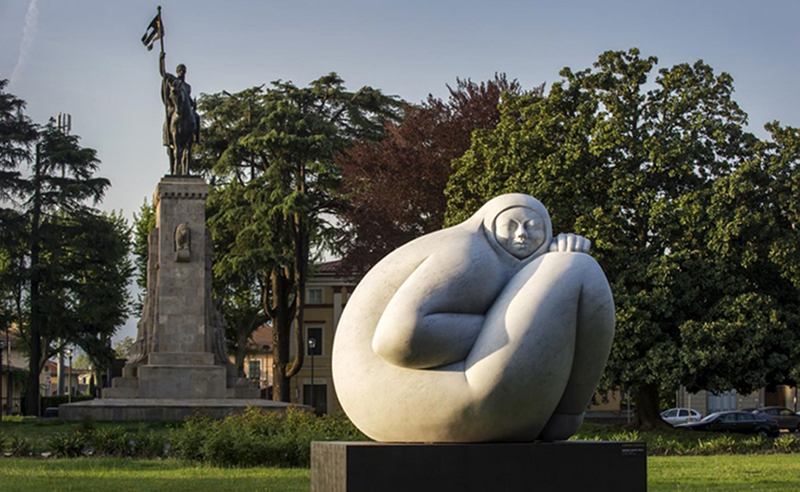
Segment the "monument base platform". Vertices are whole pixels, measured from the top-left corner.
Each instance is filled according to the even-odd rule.
[[[565,441],[553,443],[420,444],[412,443],[334,442],[313,442],[311,449],[311,492],[419,492],[472,491],[537,492],[647,492],[645,443]]]
[[[65,421],[80,421],[87,418],[96,421],[180,421],[194,413],[202,413],[216,419],[220,419],[235,413],[243,413],[247,407],[257,407],[264,410],[284,412],[288,407],[311,409],[306,406],[260,399],[158,399],[136,398],[110,398],[108,399],[98,399],[59,405],[59,418]]]

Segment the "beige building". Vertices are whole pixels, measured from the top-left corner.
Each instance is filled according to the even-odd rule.
[[[67,395],[70,392],[75,395],[88,393],[91,375],[91,370],[85,369],[70,368],[66,362],[62,367],[63,375],[63,387],[59,393],[58,386],[58,366],[56,362],[49,360],[45,363],[40,379],[43,381],[41,396],[55,396],[59,394]]]
[[[336,272],[340,262],[329,262],[318,266],[306,285],[306,304],[304,314],[304,337],[307,343],[312,340],[313,348],[307,344],[303,368],[290,381],[290,397],[292,402],[316,407],[321,413],[334,413],[342,411],[336,395],[331,373],[331,355],[335,330],[347,301],[355,286],[354,282],[338,276]],[[262,397],[271,396],[272,377],[274,373],[272,367],[272,336],[271,327],[264,325],[253,334],[244,364],[245,373],[250,380],[257,383],[262,390]],[[294,353],[297,341],[292,339],[289,353]]]
[[[21,352],[22,345],[14,329],[11,329],[1,334],[3,340],[2,361],[2,369],[0,377],[0,415],[18,414],[21,407],[21,396],[24,392],[24,383],[21,378],[26,373],[28,362],[28,358]]]
[[[246,353],[244,360],[244,369],[246,377],[255,385],[261,389],[261,398],[271,399],[271,390],[273,378],[273,369],[272,330],[269,325],[264,325],[255,331],[248,342]],[[231,357],[231,362],[235,363],[234,357]]]
[[[2,368],[0,380],[0,411],[2,415],[15,414],[19,413],[22,407],[21,399],[25,393],[25,376],[28,370],[28,357],[24,350],[23,343],[14,327],[1,334],[3,342],[2,361]],[[87,375],[90,371],[72,368],[71,372],[69,366],[66,362],[62,367],[64,386],[61,394],[67,394],[68,388],[72,388],[72,395],[88,393],[88,382]],[[58,394],[58,366],[55,361],[47,360],[39,377],[41,396],[52,396]]]
[[[306,308],[304,314],[304,333],[307,344],[304,365],[298,374],[290,380],[292,402],[314,406],[322,413],[335,413],[343,411],[336,395],[331,372],[331,357],[335,331],[344,308],[355,287],[355,282],[336,275],[340,262],[336,261],[320,265],[314,274],[308,281],[306,287]]]

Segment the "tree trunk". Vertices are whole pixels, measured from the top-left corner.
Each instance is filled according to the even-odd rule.
[[[646,384],[639,387],[634,391],[636,407],[636,423],[639,428],[645,430],[663,428],[671,428],[660,416],[660,408],[659,389],[657,385],[653,384]]]
[[[235,354],[235,363],[237,372],[237,376],[242,378],[246,377],[244,366],[244,361],[246,354],[247,346],[247,342],[249,335],[241,331],[237,330],[237,344]]]
[[[25,414],[31,416],[40,416],[40,385],[39,381],[41,356],[41,322],[39,296],[40,273],[39,256],[40,251],[39,232],[41,208],[40,176],[40,153],[37,145],[35,160],[33,181],[34,185],[33,207],[31,223],[30,244],[30,269],[31,273],[30,288],[30,309],[29,332],[30,343],[29,366],[29,372],[26,391],[26,403]]]
[[[266,290],[263,294],[263,300],[265,311],[272,321],[273,337],[273,401],[291,402],[289,378],[287,374],[292,324],[294,316],[293,303],[288,302],[291,296],[292,290],[291,280],[286,277],[277,269],[270,273],[270,282],[273,299],[269,300]]]

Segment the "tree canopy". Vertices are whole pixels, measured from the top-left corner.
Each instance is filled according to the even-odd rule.
[[[547,96],[521,95],[502,101],[500,122],[495,130],[474,133],[470,149],[454,163],[455,171],[447,186],[449,224],[464,220],[489,198],[505,192],[524,192],[539,198],[550,210],[555,232],[575,232],[593,240],[592,255],[599,260],[611,282],[617,308],[617,331],[606,373],[608,382],[634,390],[640,423],[658,423],[659,391],[685,384],[694,389],[751,391],[766,384],[795,382],[789,372],[797,338],[797,285],[791,283],[797,262],[781,256],[779,245],[788,240],[796,247],[797,235],[789,225],[793,205],[791,191],[784,191],[780,199],[764,186],[785,187],[792,168],[775,164],[794,158],[792,134],[775,133],[776,143],[765,145],[745,130],[747,117],[733,99],[733,79],[726,73],[717,74],[703,61],[663,68],[653,75],[657,60],[633,50],[603,53],[592,68],[576,72],[565,68]],[[755,371],[729,370],[735,364],[746,364]]]
[[[132,271],[128,258],[129,232],[126,222],[117,214],[103,215],[86,203],[98,203],[110,183],[106,179],[93,176],[100,165],[94,150],[81,147],[77,136],[69,135],[58,128],[53,120],[41,127],[34,124],[24,115],[24,102],[3,91],[7,83],[3,80],[0,84],[0,125],[4,130],[0,154],[2,169],[0,188],[4,198],[0,218],[2,225],[0,284],[2,288],[3,312],[7,325],[16,324],[27,346],[30,364],[27,391],[27,413],[38,414],[39,374],[46,360],[66,344],[78,345],[95,360],[106,360],[111,352],[108,342],[117,327],[123,323],[128,311],[127,283]]]
[[[504,73],[492,79],[479,84],[467,79],[457,79],[455,87],[448,86],[449,97],[446,102],[431,95],[420,105],[406,105],[402,122],[387,122],[385,138],[379,141],[360,141],[338,156],[336,160],[343,172],[342,192],[347,205],[338,216],[342,223],[339,246],[343,256],[342,271],[348,274],[362,274],[394,249],[420,236],[442,228],[446,206],[444,190],[451,172],[451,160],[461,156],[469,147],[472,133],[477,130],[495,128],[500,118],[499,104],[504,94],[521,95],[523,90],[517,81],[509,81]]]
[[[197,163],[201,171],[207,175],[213,188],[209,196],[208,223],[215,244],[214,257],[215,295],[222,296],[228,323],[238,331],[237,341],[245,341],[258,324],[252,312],[257,305],[273,327],[273,348],[275,360],[274,393],[278,399],[289,401],[288,379],[302,367],[304,356],[303,308],[305,283],[312,245],[322,243],[331,235],[328,219],[340,209],[342,203],[333,192],[339,185],[341,172],[333,157],[357,140],[374,140],[382,137],[385,123],[398,117],[400,103],[368,86],[353,92],[347,91],[342,80],[334,73],[320,78],[303,88],[281,81],[231,94],[224,92],[200,97],[199,108],[205,121]],[[288,354],[293,326],[296,350],[292,360]]]

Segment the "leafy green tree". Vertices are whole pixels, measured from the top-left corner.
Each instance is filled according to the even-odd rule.
[[[99,164],[94,150],[80,147],[77,136],[65,134],[57,128],[53,120],[41,128],[33,124],[23,115],[24,102],[4,92],[5,82],[0,82],[0,119],[4,130],[9,129],[8,138],[3,134],[0,188],[4,199],[0,218],[3,222],[0,262],[5,316],[18,325],[29,355],[29,374],[26,394],[27,414],[39,414],[39,375],[46,360],[65,344],[79,345],[91,358],[98,359],[108,353],[108,338],[124,320],[128,309],[127,284],[130,274],[128,228],[121,216],[100,214],[86,203],[99,201],[110,184],[106,179],[93,176]],[[27,174],[22,173],[23,165],[28,167]]]
[[[81,352],[74,357],[72,365],[73,369],[79,369],[83,370],[88,369],[92,366],[92,361],[85,353]]]
[[[574,72],[566,67],[546,98],[533,95],[509,98],[501,107],[501,120],[495,131],[475,132],[470,150],[458,162],[447,189],[449,224],[463,220],[489,198],[505,192],[525,192],[537,197],[550,208],[555,231],[573,231],[592,239],[593,253],[610,279],[617,309],[617,332],[606,372],[608,382],[633,390],[637,406],[637,419],[641,425],[659,425],[659,392],[683,383],[708,385],[708,389],[755,389],[763,377],[746,380],[735,375],[741,371],[705,373],[702,379],[695,377],[703,367],[687,353],[720,339],[714,336],[692,340],[690,335],[699,336],[697,323],[721,323],[721,330],[734,329],[734,323],[760,322],[764,332],[768,322],[755,321],[754,315],[767,316],[782,302],[755,284],[752,270],[734,268],[715,248],[743,251],[733,239],[723,246],[717,235],[728,226],[727,209],[719,195],[741,164],[755,158],[758,140],[744,130],[746,115],[732,99],[733,82],[729,74],[717,74],[702,61],[661,69],[651,81],[657,58],[641,56],[636,48],[625,52],[604,52],[591,69]],[[747,339],[761,350],[787,354],[787,346],[757,337]],[[790,318],[784,308],[784,322]]]
[[[240,213],[248,213],[249,203],[236,196],[233,187],[211,189],[207,203],[210,228],[213,232],[213,239],[216,246],[212,261],[214,272],[214,293],[217,305],[226,322],[226,338],[228,342],[228,352],[234,355],[234,364],[240,377],[245,377],[244,360],[247,353],[249,339],[255,331],[269,320],[262,303],[264,277],[257,269],[244,268],[236,262],[239,258],[238,254],[231,255],[229,248],[236,244],[240,220],[234,215]]]
[[[772,387],[778,384],[796,385],[800,377],[800,239],[798,228],[800,180],[796,172],[800,156],[800,135],[797,130],[772,123],[766,126],[772,139],[758,143],[756,156],[744,162],[732,173],[716,181],[710,206],[703,211],[714,224],[710,231],[709,245],[728,286],[725,297],[713,307],[708,317],[687,323],[681,327],[682,347],[681,356],[688,369],[687,387],[720,390],[732,388],[745,393],[762,386]]]
[[[15,204],[25,194],[26,184],[19,167],[31,159],[33,146],[38,134],[35,124],[24,114],[25,102],[4,90],[8,83],[8,80],[0,80],[0,157],[0,297],[0,330],[5,330],[13,324],[21,325],[23,308],[23,286],[25,279],[25,266],[26,234],[28,222]]]
[[[127,336],[115,343],[113,348],[116,358],[123,359],[127,359],[129,352],[135,341],[132,337]]]
[[[56,255],[48,247],[47,275],[42,285],[46,293],[48,315],[45,336],[60,334],[67,342],[81,347],[94,362],[95,367],[107,367],[114,357],[110,341],[112,336],[125,321],[130,311],[128,284],[134,270],[129,257],[130,247],[130,228],[124,218],[119,213],[101,214],[90,210],[85,214],[74,214],[51,223],[49,227],[58,228],[60,239]]]
[[[142,309],[144,296],[147,286],[147,267],[149,242],[149,236],[150,232],[155,226],[155,207],[145,199],[138,212],[133,214],[132,246],[133,258],[133,263],[136,273],[136,283],[140,290],[138,294],[133,308],[136,313],[140,313]]]
[[[326,217],[337,212],[342,205],[332,192],[338,187],[342,173],[333,158],[356,140],[374,140],[382,137],[385,122],[398,118],[399,102],[368,86],[350,93],[335,73],[314,80],[308,87],[300,88],[289,82],[274,82],[270,88],[256,87],[232,95],[225,92],[201,97],[199,107],[205,122],[197,163],[215,189],[209,198],[208,224],[215,244],[214,262],[215,292],[225,296],[232,309],[251,311],[255,298],[273,327],[273,346],[275,361],[274,393],[277,400],[289,401],[289,379],[299,371],[304,361],[303,313],[305,284],[313,245],[322,243],[331,233]],[[237,318],[241,332],[256,329],[253,317],[246,314]],[[289,348],[292,329],[296,343],[294,358],[290,360]],[[237,340],[247,340],[240,334]]]

